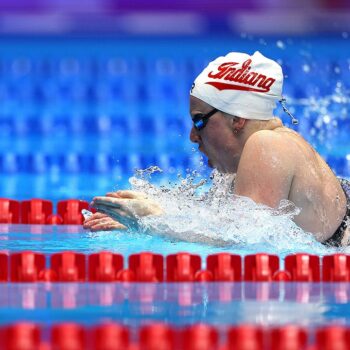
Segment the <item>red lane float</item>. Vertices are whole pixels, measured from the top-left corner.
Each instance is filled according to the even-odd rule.
[[[34,198],[36,199],[25,200],[20,202],[12,199],[0,198],[0,224],[38,224],[42,225],[46,224],[53,225],[82,225],[84,221],[84,217],[81,213],[82,209],[89,209],[89,203],[78,199],[62,200],[57,203],[57,214],[53,214],[53,203],[49,200]]]
[[[36,350],[40,349],[42,343],[41,338],[41,330],[39,326],[35,324],[31,323],[23,323],[25,322],[3,327],[0,331],[0,349],[5,350]]]
[[[333,254],[335,255],[323,256],[322,277],[323,282],[350,282],[350,256],[343,254]]]
[[[43,278],[42,277],[44,273],[45,267],[45,255],[40,253],[29,252],[12,253],[10,257],[10,282],[36,282]]]
[[[328,326],[320,328],[316,331],[316,339],[315,350],[348,350],[350,342],[350,329],[343,326],[339,326],[333,325],[335,326]]]
[[[6,282],[8,279],[8,273],[9,267],[8,258],[8,254],[0,251],[0,282]]]
[[[72,200],[67,200],[59,201],[57,205],[57,214],[62,218],[63,222],[63,224],[68,225],[82,225],[84,221],[84,218],[81,212],[84,209],[88,209],[90,204],[86,201],[71,199]]]
[[[18,201],[13,200],[4,198],[0,198],[0,224],[19,224],[20,222],[20,202]]]
[[[290,255],[285,258],[285,269],[291,276],[291,281],[304,282],[320,282],[320,259],[318,256],[309,254],[301,253],[297,253],[299,254]]]
[[[29,200],[21,201],[21,224],[39,224],[43,225],[46,224],[49,217],[53,212],[53,206],[52,202],[48,200],[38,199],[33,199]]]
[[[56,214],[52,214],[47,218],[46,223],[48,225],[61,225],[63,224],[63,220],[61,216]]]
[[[124,259],[122,255],[109,252],[101,252],[89,255],[88,260],[88,280],[91,282],[111,282],[117,280],[117,273],[123,269]]]
[[[86,279],[86,259],[85,255],[81,253],[69,252],[64,252],[58,253],[52,255],[50,260],[51,262],[51,268],[56,277],[58,282],[84,282]]]
[[[57,325],[53,326],[51,333],[51,343],[52,349],[59,350],[86,350],[88,345],[87,338],[86,330],[81,326],[77,324],[73,323],[64,323]]]
[[[178,253],[176,254],[171,254],[166,257],[166,272],[167,282],[191,282],[195,281],[197,272],[200,272],[201,266],[201,256],[188,253]]]
[[[272,329],[269,333],[269,344],[268,348],[275,350],[306,350],[308,343],[308,336],[307,331],[303,328],[296,326],[290,325]]]
[[[19,323],[0,327],[0,350],[35,350],[39,349],[72,350],[178,350],[259,350],[263,349],[284,350],[348,350],[350,341],[350,328],[338,325],[325,326],[314,330],[292,325],[271,328],[253,325],[238,325],[227,328],[217,328],[204,324],[197,324],[185,327],[176,327],[161,323],[153,323],[142,326],[136,330],[135,342],[131,342],[131,332],[129,328],[113,322],[86,327],[75,323],[64,323],[53,325],[49,331],[49,343],[44,343],[43,339],[47,329],[46,325],[40,326],[33,323]]]
[[[110,252],[101,252],[88,255],[70,251],[53,254],[50,258],[49,266],[46,266],[46,259],[45,254],[29,251],[14,253],[0,252],[0,281],[23,282],[49,281],[70,282],[111,282],[115,281],[128,282],[209,282],[213,281],[222,282],[239,282],[243,280],[247,282],[267,282],[274,281],[289,282],[350,282],[350,255],[338,254],[323,257],[322,270],[319,256],[301,253],[290,255],[285,258],[285,270],[279,270],[279,260],[277,256],[263,253],[245,256],[244,261],[244,274],[242,274],[242,260],[240,256],[226,253],[213,254],[207,257],[207,269],[201,270],[202,261],[200,256],[188,253],[170,254],[165,259],[162,255],[149,252],[144,252],[130,255],[128,262],[128,267],[124,268],[124,259],[122,255]]]
[[[277,255],[273,255],[262,253],[258,254],[250,255],[245,256],[244,261],[244,277],[245,281],[259,282],[272,281],[274,275],[279,269],[279,258]]]
[[[97,350],[125,350],[129,349],[130,345],[130,334],[129,329],[121,325],[113,323],[104,324],[97,326],[92,329],[92,349]]]
[[[139,334],[139,338],[138,349],[141,350],[175,350],[175,341],[176,339],[175,334],[175,330],[171,327],[165,324],[160,323],[158,324],[152,324],[141,327]]]
[[[228,330],[228,338],[227,342],[228,346],[228,350],[259,350],[263,349],[264,347],[263,331],[260,327],[251,325],[242,325],[233,327]]]
[[[208,325],[202,324],[198,324],[189,327],[183,330],[181,336],[181,344],[180,348],[184,350],[215,350],[219,349],[219,334],[217,330],[213,327]]]
[[[241,256],[227,253],[219,253],[217,254],[209,255],[207,258],[207,270],[211,272],[214,280],[215,281],[227,282],[240,281],[242,280],[242,261]]]
[[[134,274],[136,282],[163,282],[164,278],[164,260],[163,256],[159,254],[155,254],[147,252],[142,252],[142,253],[130,255],[129,260],[129,268]]]

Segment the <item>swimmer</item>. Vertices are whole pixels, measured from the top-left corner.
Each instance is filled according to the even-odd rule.
[[[283,75],[280,65],[257,52],[252,55],[232,52],[211,62],[196,79],[190,91],[190,112],[193,124],[190,134],[190,139],[207,158],[209,166],[223,173],[236,173],[236,178],[232,188],[236,195],[248,197],[257,203],[266,205],[272,208],[278,207],[280,201],[286,199],[294,203],[301,211],[294,219],[295,223],[305,231],[313,233],[318,241],[331,246],[345,246],[349,244],[350,228],[350,182],[346,180],[339,180],[322,158],[304,138],[296,132],[284,126],[281,120],[272,114],[277,102],[283,101],[282,93]],[[85,221],[84,228],[92,230],[106,230],[123,228],[137,222],[137,218],[149,215],[161,215],[162,209],[144,194],[132,191],[120,191],[94,198],[92,204],[99,212]]]

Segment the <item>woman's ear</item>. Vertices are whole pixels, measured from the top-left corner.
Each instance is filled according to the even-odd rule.
[[[235,133],[238,133],[242,131],[245,125],[246,121],[246,119],[238,117],[234,117],[233,119],[232,117],[232,126]]]

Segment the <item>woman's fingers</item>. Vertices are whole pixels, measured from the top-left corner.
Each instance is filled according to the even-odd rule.
[[[98,212],[96,213],[95,213],[88,218],[84,220],[84,224],[87,223],[88,223],[94,220],[99,219],[105,218],[108,217],[107,215],[103,213]]]
[[[88,223],[84,223],[84,227],[85,229],[94,230],[100,230],[104,229],[108,230],[113,229],[126,229],[126,227],[117,221],[112,219],[112,218],[104,214],[103,213],[103,217],[89,221]]]
[[[106,196],[111,197],[117,198],[134,199],[146,199],[147,197],[146,193],[129,190],[120,190],[115,192],[110,192],[106,194]]]
[[[102,196],[97,196],[99,197],[94,197],[92,203],[91,203],[93,207],[96,207],[100,205],[109,206],[109,207],[118,208],[125,204],[126,199],[112,197]]]
[[[125,226],[115,221],[111,220],[108,221],[100,222],[93,225],[90,228],[91,231],[101,231],[120,230],[125,230],[126,228]]]
[[[110,220],[111,218],[104,214],[103,213],[104,217],[99,218],[91,220],[84,222],[83,226],[86,230],[87,229],[96,224],[102,222],[107,221],[108,219]]]
[[[122,198],[119,194],[118,192],[109,192],[104,196],[109,197],[118,198]]]

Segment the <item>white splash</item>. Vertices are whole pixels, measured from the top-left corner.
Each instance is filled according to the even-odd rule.
[[[91,211],[84,209],[82,209],[81,213],[83,216],[85,220],[91,217],[93,214]]]
[[[266,206],[257,204],[249,198],[233,195],[233,188],[234,176],[220,174],[216,171],[212,172],[210,189],[205,191],[209,181],[189,175],[185,178],[180,178],[179,182],[170,186],[163,186],[157,187],[150,182],[148,176],[161,169],[153,167],[143,171],[142,177],[133,177],[129,180],[133,190],[145,192],[151,198],[157,201],[164,210],[164,214],[160,216],[152,216],[141,218],[140,223],[141,228],[145,233],[156,234],[174,240],[181,240],[189,242],[197,242],[226,247],[237,247],[263,245],[267,250],[276,252],[301,250],[322,253],[327,252],[326,248],[316,241],[313,235],[304,231],[294,223],[293,218],[301,212],[291,201],[282,200],[278,208],[273,209]]]

